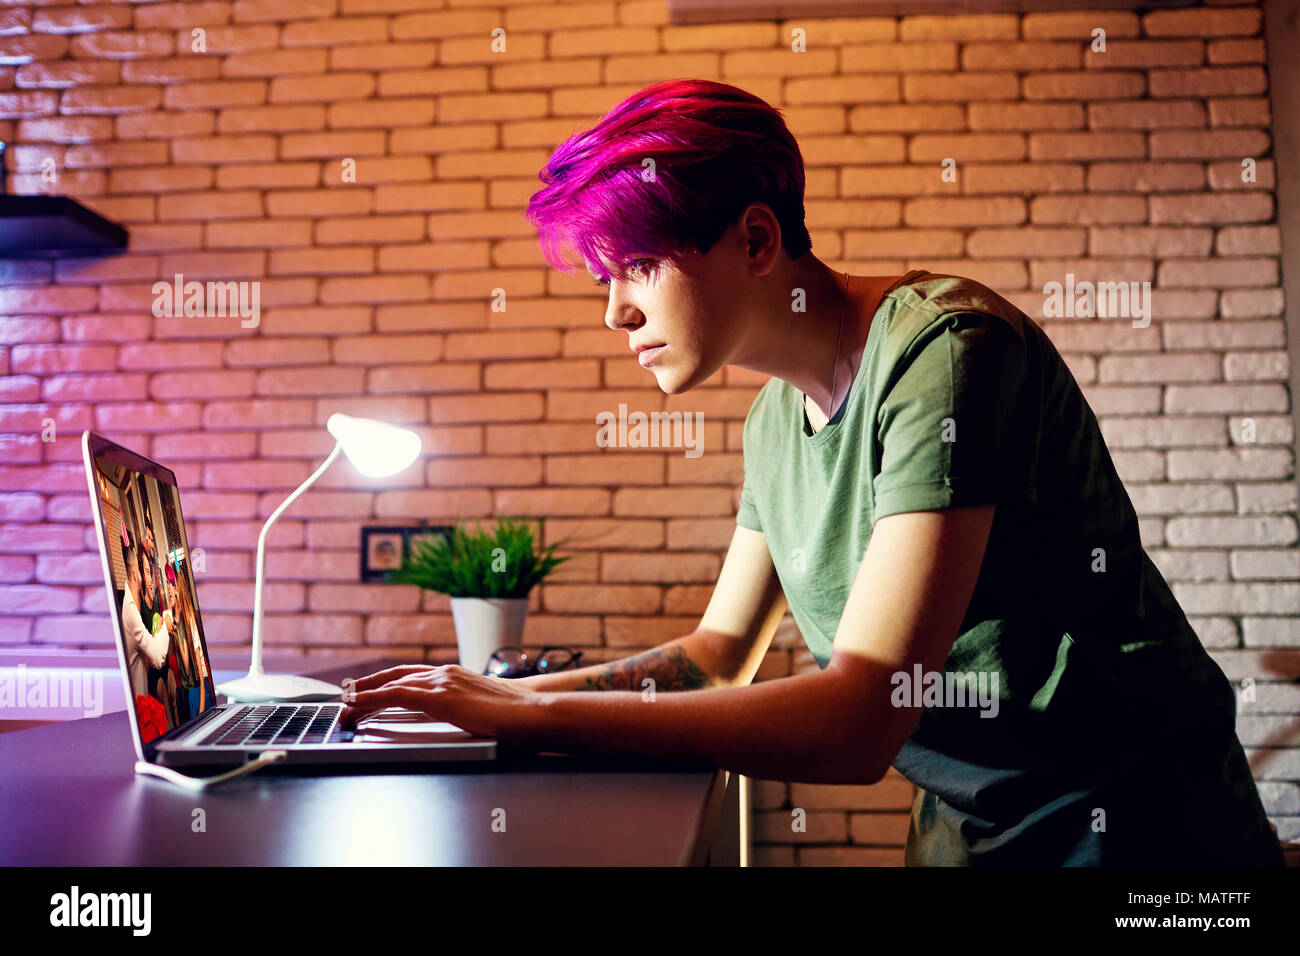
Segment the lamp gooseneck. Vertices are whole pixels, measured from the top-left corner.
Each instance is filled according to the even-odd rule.
[[[326,421],[327,429],[337,442],[323,464],[272,512],[262,528],[257,542],[251,660],[249,672],[245,677],[218,685],[217,691],[233,700],[257,702],[282,700],[297,701],[331,700],[343,693],[340,687],[320,680],[292,675],[268,674],[262,669],[263,641],[265,565],[266,546],[270,530],[281,515],[344,454],[363,475],[380,478],[390,476],[406,468],[419,457],[422,442],[415,432],[382,422],[335,413]]]
[[[249,676],[259,676],[265,673],[262,667],[263,601],[266,545],[271,528],[278,519],[337,459],[342,450],[342,444],[336,442],[334,448],[319,468],[273,511],[262,528],[258,539],[256,557],[256,573],[252,635],[252,655]]]

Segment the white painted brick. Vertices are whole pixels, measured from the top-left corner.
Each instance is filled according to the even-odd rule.
[[[1196,353],[1158,354],[1127,356],[1104,356],[1099,363],[1099,380],[1105,383],[1114,382],[1202,382],[1219,380],[1221,376],[1221,357],[1214,353]]]
[[[1239,714],[1237,718],[1237,736],[1243,745],[1279,747],[1300,746],[1300,726],[1291,715],[1263,715]]]
[[[1025,290],[1006,289],[999,294],[1018,309],[1031,318],[1041,327],[1044,322],[1053,322],[1042,314],[1047,297],[1044,293],[1033,288],[1033,280],[1029,279],[1029,288]]]
[[[1065,282],[1066,273],[1074,273],[1074,283],[1077,288],[1080,282],[1116,282],[1120,280],[1128,282],[1154,282],[1156,275],[1156,260],[1149,258],[1135,258],[1131,256],[1126,259],[1030,259],[1030,285],[1040,290],[1050,282]]]
[[[1161,388],[1157,386],[1115,386],[1092,385],[1081,389],[1088,404],[1092,409],[1095,416],[1131,414],[1157,414],[1161,408]]]
[[[1218,350],[1233,348],[1276,348],[1285,346],[1285,328],[1282,320],[1256,321],[1220,321],[1209,322],[1188,322],[1166,323],[1162,326],[1164,347],[1169,350],[1213,349]]]
[[[1094,383],[1097,379],[1097,361],[1093,356],[1075,352],[1064,352],[1060,354],[1064,362],[1079,386]]]
[[[1300,497],[1295,480],[1282,482],[1242,483],[1237,485],[1238,512],[1243,514],[1254,513],[1276,513],[1295,512],[1300,510]]]
[[[1235,319],[1245,319],[1267,317],[1281,317],[1284,313],[1284,297],[1282,289],[1243,289],[1225,290],[1221,295],[1219,312],[1224,318]]]
[[[1225,190],[1244,188],[1240,178],[1241,168],[1240,163],[1232,159],[1219,160],[1207,163],[1208,182],[1211,188]],[[1258,181],[1269,189],[1273,187],[1276,168],[1275,161],[1267,158],[1261,158],[1257,169],[1263,178]],[[1222,125],[1223,111],[1215,106],[1226,105],[1226,101],[1212,101],[1212,112],[1219,114],[1211,123],[1216,126]],[[1265,99],[1256,102],[1267,102]],[[1212,62],[1215,57],[1211,54]]]
[[[1195,631],[1203,646],[1223,648],[1240,646],[1240,634],[1234,619],[1221,616],[1189,616],[1188,621]]]
[[[1235,510],[1233,491],[1231,485],[1220,483],[1163,483],[1126,484],[1127,490],[1136,510],[1142,515],[1167,514],[1176,515],[1192,513],[1231,513]]]
[[[1249,613],[1294,614],[1300,613],[1300,584],[1284,583],[1206,583],[1170,582],[1175,595],[1185,614],[1240,614]]]
[[[1218,313],[1219,304],[1218,293],[1209,289],[1189,289],[1167,288],[1163,289],[1152,287],[1152,314],[1158,316],[1160,322],[1179,321],[1196,321],[1213,319]]]
[[[1146,256],[1157,258],[1192,256],[1202,257],[1212,251],[1213,231],[1207,227],[1168,225],[1145,226],[1135,224],[1115,227],[1094,226],[1089,230],[1090,252],[1104,263],[1107,257]],[[1102,299],[1100,289],[1097,298]]]
[[[1300,679],[1300,650],[1280,649],[1270,650],[1249,649],[1245,650],[1218,650],[1210,651],[1211,656],[1230,680],[1239,683],[1246,676],[1258,682],[1271,682]],[[1300,773],[1293,778],[1300,779]]]
[[[1199,581],[1223,581],[1229,579],[1227,555],[1224,551],[1149,549],[1147,553],[1166,581],[1182,580]]]
[[[1271,817],[1271,821],[1276,825],[1279,842],[1290,843],[1300,842],[1300,816],[1290,816],[1278,815]]]
[[[1166,474],[1165,454],[1161,452],[1150,450],[1111,450],[1110,454],[1117,473],[1125,483],[1163,479]]]
[[[1219,229],[1215,238],[1215,251],[1218,255],[1230,256],[1266,254],[1280,255],[1281,249],[1280,228],[1275,224],[1252,226],[1230,226]]]
[[[1300,550],[1292,549],[1257,549],[1233,551],[1230,556],[1230,564],[1233,577],[1239,579],[1300,579]]]
[[[1263,781],[1258,783],[1259,792],[1267,813],[1271,816],[1275,814],[1300,814],[1300,784],[1280,781]]]
[[[1284,381],[1288,378],[1290,365],[1288,352],[1282,350],[1267,351],[1227,352],[1224,357],[1224,371],[1226,380],[1263,380]]]
[[[1239,710],[1247,707],[1255,712],[1266,713],[1300,713],[1300,683],[1268,681],[1255,685],[1255,701],[1239,702]]]
[[[1300,621],[1293,617],[1260,617],[1248,616],[1243,618],[1243,643],[1248,647],[1300,647]]]
[[[1293,545],[1297,539],[1297,525],[1294,517],[1288,515],[1274,516],[1249,516],[1173,517],[1168,520],[1166,532],[1170,545],[1180,547],[1193,547],[1201,545],[1242,546]]]
[[[1134,328],[1131,319],[1116,321],[1112,319],[1087,319],[1067,321],[1047,321],[1040,323],[1060,352],[1071,352],[1111,354],[1117,352],[1134,351],[1159,352],[1163,346],[1159,327],[1153,324],[1143,328]]]
[[[1272,749],[1246,748],[1245,753],[1252,767],[1256,768],[1255,775],[1258,780],[1293,780],[1300,779],[1300,749],[1282,750]],[[1300,839],[1300,817],[1289,817],[1284,819],[1296,820],[1297,826],[1293,839]],[[1282,822],[1276,821],[1279,827],[1279,833],[1283,832]]]
[[[1279,384],[1233,384],[1189,386],[1172,384],[1166,387],[1164,409],[1166,413],[1185,413],[1270,412],[1285,411],[1289,408],[1287,389]]]
[[[1222,446],[1226,444],[1225,420],[1216,416],[1166,416],[1124,416],[1099,419],[1105,441],[1109,447],[1127,447]]]
[[[1140,518],[1138,524],[1140,542],[1145,549],[1159,547],[1165,544],[1164,520],[1159,518]]]
[[[1236,714],[1236,735],[1245,747],[1300,747],[1300,724],[1296,724],[1295,714]]]
[[[1257,445],[1278,445],[1293,446],[1294,424],[1290,415],[1273,415],[1256,414],[1248,416],[1230,416],[1228,420],[1228,435],[1232,444],[1244,446]],[[1245,422],[1247,418],[1253,420],[1253,434],[1246,429]],[[1247,441],[1248,436],[1252,437],[1254,441]]]
[[[1216,193],[1155,195],[1148,199],[1148,205],[1151,209],[1151,221],[1163,225],[1192,224],[1207,226],[1235,225],[1241,222],[1265,222],[1273,218],[1273,195],[1261,192],[1235,195]],[[1184,135],[1179,133],[1151,133],[1152,153],[1177,142]],[[1228,156],[1244,154],[1234,150],[1234,143],[1225,143],[1221,134],[1209,134],[1218,141],[1215,148],[1226,147]]]
[[[1167,454],[1168,477],[1173,480],[1226,479],[1256,479],[1289,477],[1293,472],[1293,454],[1290,450],[1244,447],[1221,450],[1170,450]]]
[[[994,289],[1021,289],[1029,283],[1022,259],[937,259],[926,256],[920,258],[914,257],[904,261],[908,269],[925,268],[937,273],[947,273],[951,276],[965,276]]]
[[[1156,281],[1163,286],[1203,288],[1207,286],[1220,289],[1277,286],[1279,261],[1272,257],[1197,258],[1182,257],[1165,259],[1158,263]],[[1222,194],[1217,199],[1233,201],[1230,215],[1236,216],[1244,211],[1243,206],[1251,206],[1248,215],[1253,218],[1264,218],[1264,208],[1271,208],[1270,197],[1261,195],[1233,197]],[[1213,217],[1225,207],[1221,205],[1217,208],[1204,211],[1207,218]],[[1189,210],[1185,200],[1180,197],[1176,201],[1181,212]],[[1154,196],[1148,199],[1154,206],[1162,197]],[[1191,216],[1200,215],[1200,210],[1191,210]]]

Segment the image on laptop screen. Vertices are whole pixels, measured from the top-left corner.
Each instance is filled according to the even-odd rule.
[[[94,476],[100,498],[113,599],[117,609],[133,707],[142,744],[148,742],[217,705],[197,601],[190,554],[181,517],[177,489],[171,484],[100,455],[95,458]]]

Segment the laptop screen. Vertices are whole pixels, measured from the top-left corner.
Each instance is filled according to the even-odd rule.
[[[112,599],[115,603],[131,698],[141,742],[146,743],[214,707],[217,702],[193,577],[195,558],[203,559],[190,553],[181,514],[178,490],[171,481],[172,473],[105,441],[94,450],[92,479],[98,495]]]

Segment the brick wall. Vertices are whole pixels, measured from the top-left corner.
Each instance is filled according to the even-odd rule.
[[[9,144],[10,191],[69,193],[131,229],[130,253],[105,260],[0,262],[0,645],[111,646],[77,438],[89,426],[172,465],[180,478],[191,541],[209,555],[199,586],[209,642],[220,648],[244,644],[250,629],[252,550],[261,521],[330,449],[322,422],[336,409],[413,424],[431,457],[393,482],[368,482],[339,465],[276,526],[269,561],[267,641],[280,652],[451,660],[455,642],[447,600],[405,588],[357,584],[361,524],[527,511],[548,516],[552,539],[575,533],[594,536],[532,600],[527,642],[582,644],[594,662],[688,633],[705,607],[730,536],[742,470],[741,423],[762,379],[733,367],[690,395],[665,396],[601,323],[604,302],[588,277],[549,270],[520,212],[553,145],[646,83],[683,74],[733,81],[783,108],[808,161],[808,218],[818,256],[865,275],[919,268],[969,275],[997,289],[1047,327],[1092,402],[1141,517],[1144,542],[1229,678],[1257,680],[1258,701],[1242,705],[1238,728],[1280,832],[1300,840],[1300,748],[1294,746],[1300,670],[1300,567],[1265,48],[1258,5],[1135,14],[1127,11],[669,25],[662,1],[476,4],[447,0],[194,0],[183,3],[7,4],[0,12],[0,134]],[[873,788],[755,783],[757,863],[899,863],[913,789],[895,774]],[[1153,283],[1156,318],[1149,326],[1041,318],[1042,286],[1067,274]],[[704,412],[709,455],[596,449],[593,415],[619,406]],[[189,279],[260,280],[262,320],[153,318],[151,283],[180,273]],[[787,617],[759,678],[815,667]],[[793,27],[807,30],[807,52],[789,51]],[[943,158],[957,160],[959,182],[941,180]],[[490,49],[493,28],[506,28],[507,52]],[[1106,53],[1088,50],[1095,28],[1106,30]],[[1257,160],[1257,181],[1241,181],[1245,157]],[[806,832],[791,831],[793,809],[806,810]],[[507,291],[506,311],[491,309],[492,289]],[[1255,442],[1243,441],[1242,419],[1255,420]]]

